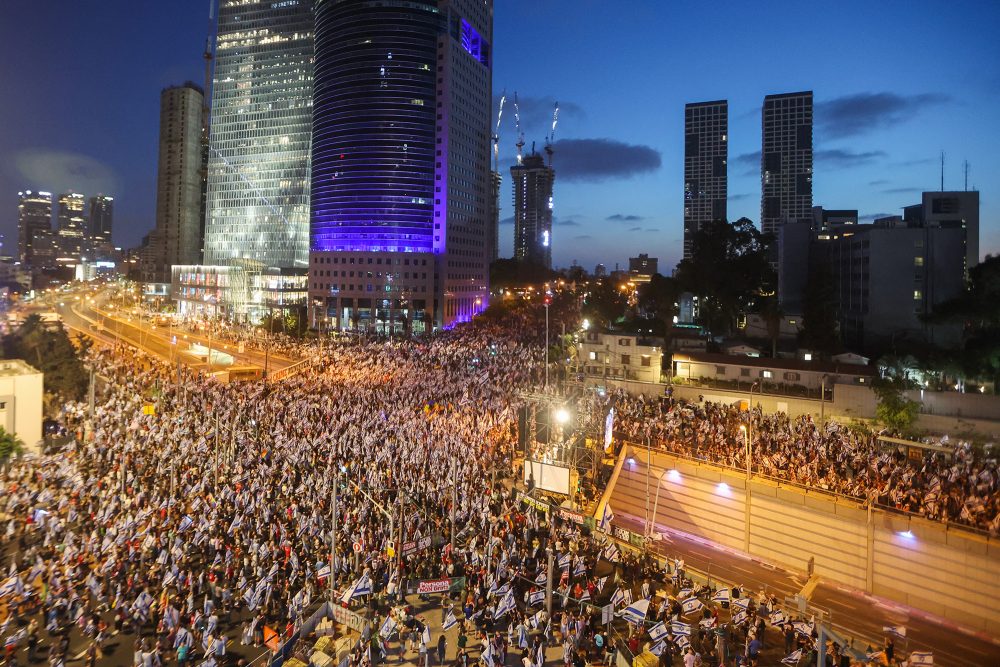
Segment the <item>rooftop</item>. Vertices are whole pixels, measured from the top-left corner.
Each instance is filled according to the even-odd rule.
[[[24,375],[39,374],[42,373],[22,360],[16,359],[0,360],[0,377],[14,377]]]
[[[800,360],[767,358],[713,353],[675,353],[672,357],[673,362],[684,361],[720,364],[724,364],[758,368],[790,370],[835,374],[875,376],[875,368],[855,364],[822,362],[812,361],[808,362]]]

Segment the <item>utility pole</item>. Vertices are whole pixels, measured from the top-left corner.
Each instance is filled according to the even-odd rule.
[[[545,601],[546,605],[546,610],[549,622],[551,622],[553,603],[554,571],[554,552],[550,534],[550,543],[546,549],[547,553],[547,577]]]
[[[95,409],[95,369],[92,361],[90,369],[89,388],[89,419],[93,422]]]
[[[216,408],[215,423],[215,440],[214,463],[214,491],[217,491],[218,487],[219,452],[220,428],[220,422],[218,412],[218,408]]]
[[[455,458],[453,456],[452,461],[452,497],[450,517],[451,525],[451,541],[450,539],[452,557],[454,558],[455,548],[455,541],[456,537],[455,532],[455,514],[457,499],[457,476],[456,471],[457,467]]]
[[[645,514],[646,520],[645,527],[645,531],[647,539],[652,535],[652,531],[649,500],[649,491],[651,467],[651,447],[650,436],[647,430],[646,438],[647,452],[646,481],[645,498]],[[655,522],[655,517],[652,518]]]
[[[545,301],[545,370],[544,387],[547,393],[549,374],[549,298],[547,295],[544,297]]]
[[[330,569],[328,586],[330,598],[330,604],[334,605],[334,589],[335,577],[334,573],[335,561],[335,555],[337,550],[338,510],[338,501],[337,497],[338,493],[340,474],[334,464],[333,494],[331,506],[332,520],[331,550],[330,559]]]

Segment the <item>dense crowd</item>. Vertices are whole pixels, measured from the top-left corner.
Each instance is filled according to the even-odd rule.
[[[626,439],[642,443],[647,436],[655,446],[679,454],[745,470],[747,452],[744,431],[750,414],[751,462],[753,473],[824,490],[919,514],[931,519],[960,523],[986,530],[995,535],[1000,533],[1000,472],[993,447],[973,448],[969,442],[951,443],[944,437],[944,448],[927,449],[919,462],[909,458],[906,451],[878,439],[881,434],[831,421],[820,425],[808,415],[791,418],[784,413],[763,414],[757,407],[749,413],[738,406],[713,403],[694,404],[667,398],[653,399],[616,392],[610,397],[616,412],[616,428]]]

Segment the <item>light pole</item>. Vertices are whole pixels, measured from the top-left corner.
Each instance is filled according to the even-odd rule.
[[[745,441],[746,475],[745,489],[746,493],[745,522],[745,550],[749,553],[750,545],[751,498],[751,447],[750,432],[746,425],[741,425],[740,429],[743,433]]]
[[[825,419],[825,386],[828,376],[827,374],[824,374],[821,379],[820,413],[820,425],[823,426]]]
[[[547,294],[544,298],[545,314],[545,372],[544,387],[547,392],[548,387],[549,365],[549,314],[550,298]]]
[[[340,475],[334,464],[335,471],[334,474],[332,503],[331,502],[332,525],[330,564],[329,581],[328,586],[330,598],[330,604],[334,605],[334,587],[335,579],[334,575],[335,559],[337,548],[337,540],[338,518],[337,514],[338,508],[337,499]]]
[[[649,488],[650,484],[651,460],[651,445],[649,432],[647,430],[646,439],[647,456],[646,475],[645,506],[646,523],[646,534],[647,540],[652,533],[650,522]]]

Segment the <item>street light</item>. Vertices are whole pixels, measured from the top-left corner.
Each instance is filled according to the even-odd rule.
[[[745,489],[746,493],[745,522],[745,550],[749,553],[750,545],[751,498],[751,446],[750,431],[747,425],[740,425],[740,429],[743,433],[745,441],[746,475]]]
[[[570,418],[570,414],[566,408],[558,408],[554,414],[555,420],[560,424],[566,424]]]

